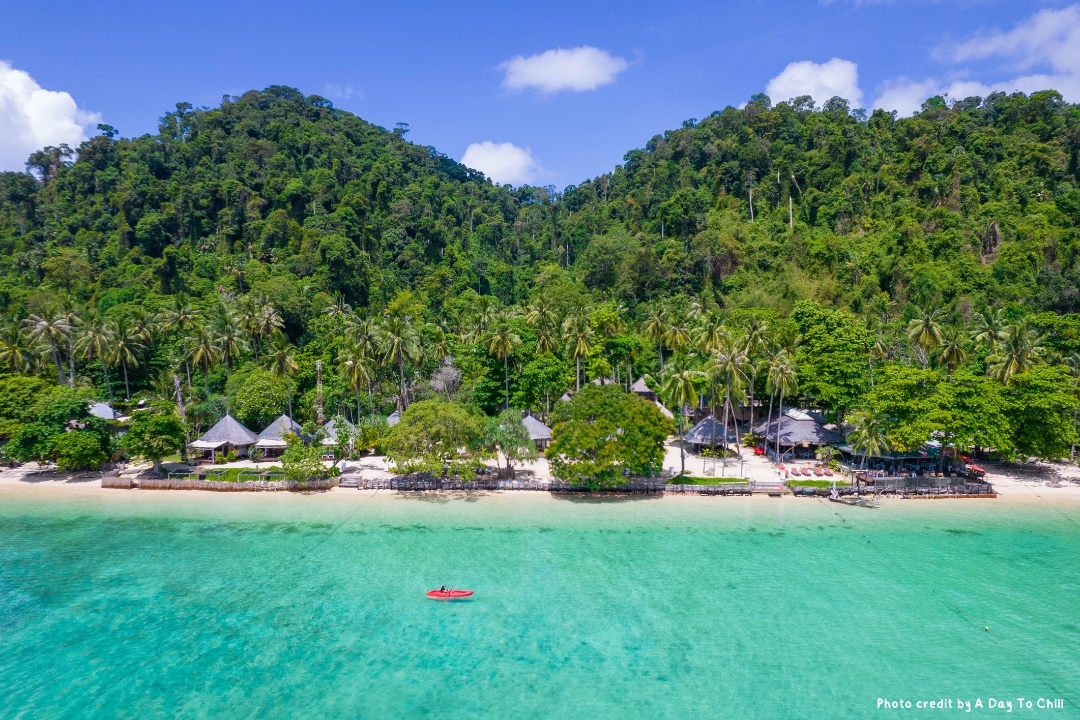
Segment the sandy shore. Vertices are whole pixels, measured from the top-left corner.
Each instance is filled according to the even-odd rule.
[[[0,469],[0,503],[6,499],[89,498],[124,495],[138,497],[138,502],[159,502],[178,495],[200,497],[211,503],[220,500],[222,494],[193,491],[151,491],[102,489],[100,481],[101,473],[58,473],[46,471],[31,463],[20,467]],[[1040,463],[1032,465],[987,465],[988,477],[1000,496],[991,500],[957,499],[954,503],[989,502],[1063,504],[1080,510],[1080,467],[1057,463]],[[270,504],[351,501],[374,495],[375,491],[335,488],[325,492],[304,494],[288,493],[231,493],[227,495],[247,495],[276,498]],[[812,500],[790,496],[772,498],[762,495],[744,498],[668,494],[654,500],[665,504],[682,503],[806,503]],[[742,476],[757,480],[777,480],[776,470],[765,460],[751,456],[742,463]],[[482,493],[484,498],[526,504],[551,495],[546,492],[506,491]],[[382,458],[368,458],[353,465],[365,477],[389,476]],[[699,457],[687,455],[687,471],[699,476],[708,462]],[[531,466],[523,476],[542,477],[547,475],[546,461],[541,460]],[[681,461],[678,448],[669,448],[667,468]],[[724,471],[727,476],[739,476],[739,462],[731,462]],[[722,471],[718,463],[714,472],[718,477]],[[907,502],[902,500],[887,500],[887,502]],[[382,491],[383,496],[396,494]]]

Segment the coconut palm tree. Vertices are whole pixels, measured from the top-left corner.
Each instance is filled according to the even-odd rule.
[[[972,338],[977,345],[986,348],[990,354],[995,354],[999,344],[1008,333],[1009,327],[1003,311],[999,309],[993,309],[988,307],[983,312],[976,315],[974,328],[972,332]]]
[[[220,350],[220,357],[224,360],[227,376],[231,370],[231,366],[233,361],[242,357],[247,345],[243,337],[243,330],[237,315],[223,303],[219,303],[215,308],[211,321],[211,329]]]
[[[554,353],[558,343],[556,335],[557,323],[557,315],[542,293],[525,309],[523,316],[527,324],[537,332],[537,351],[544,354]]]
[[[884,335],[879,329],[875,334],[875,336],[870,348],[867,359],[869,371],[871,387],[874,388],[874,360],[885,360],[888,356],[888,346]]]
[[[1014,375],[1028,371],[1042,360],[1045,349],[1042,344],[1043,338],[1030,326],[1030,322],[1026,319],[1013,323],[999,344],[997,353],[988,357],[989,374],[1008,385]]]
[[[576,389],[580,391],[581,381],[581,360],[589,356],[595,336],[588,316],[585,310],[579,310],[570,314],[564,319],[562,330],[563,338],[566,343],[569,353],[575,362],[576,376]]]
[[[350,344],[341,349],[337,357],[338,365],[338,372],[347,385],[355,394],[357,417],[358,423],[361,416],[360,391],[362,387],[366,386],[368,391],[369,399],[371,394],[371,383],[374,377],[374,364],[373,359],[360,345]]]
[[[187,383],[191,388],[191,368],[187,349],[188,334],[199,320],[199,315],[185,293],[181,291],[174,295],[171,303],[159,313],[159,324],[163,331],[176,331],[181,340],[181,349],[184,359]]]
[[[17,322],[9,322],[0,327],[0,366],[11,372],[22,373],[34,371],[37,367],[39,354],[39,345],[32,340],[28,329]]]
[[[515,348],[521,345],[521,339],[514,330],[509,314],[504,312],[499,314],[489,329],[488,353],[502,360],[504,364],[504,388],[505,392],[504,409],[509,409],[509,389],[508,358]]]
[[[907,329],[908,338],[916,348],[920,349],[920,359],[925,368],[928,364],[929,351],[941,344],[943,338],[939,320],[941,316],[940,310],[936,309],[925,311],[917,309],[917,317],[909,322]]]
[[[777,362],[771,366],[769,372],[768,383],[779,396],[778,417],[783,417],[783,400],[785,395],[790,396],[798,391],[798,379],[796,367],[790,354],[784,352],[778,358]],[[775,454],[777,463],[781,462],[779,449],[780,443],[779,420],[776,430]],[[771,407],[770,409],[770,423],[771,421]]]
[[[57,313],[50,316],[43,317],[36,315],[31,315],[24,321],[30,332],[30,340],[40,342],[48,347],[58,374],[58,381],[61,385],[66,383],[65,375],[59,349],[65,344],[71,329],[66,317],[62,314]]]
[[[706,376],[720,377],[725,389],[725,395],[723,411],[723,437],[725,456],[727,451],[728,423],[729,412],[735,420],[731,401],[734,394],[737,400],[745,398],[743,390],[747,381],[746,371],[748,359],[741,340],[725,339],[707,362],[705,368]],[[740,453],[737,423],[735,428],[736,440],[736,450]]]
[[[108,359],[114,340],[109,323],[100,318],[93,318],[82,326],[78,339],[77,348],[88,362],[99,361],[102,369],[110,405],[114,403],[108,371]]]
[[[754,426],[755,398],[756,385],[759,372],[763,366],[763,356],[768,347],[770,338],[769,329],[766,322],[757,318],[752,318],[747,324],[744,345],[748,363],[748,370],[750,374],[749,391],[749,404],[750,412],[749,425],[751,431]]]
[[[679,421],[681,460],[681,474],[685,476],[685,429],[684,422],[685,408],[697,406],[699,397],[696,385],[704,379],[704,374],[699,371],[683,368],[669,375],[663,386],[663,392],[668,398],[679,410]]]
[[[125,399],[130,402],[129,368],[137,368],[139,364],[139,356],[146,350],[146,346],[143,342],[144,332],[127,317],[122,317],[112,321],[108,325],[108,332],[112,339],[112,344],[110,356],[111,364],[118,364],[122,367],[125,385]]]
[[[74,388],[76,375],[75,364],[75,356],[76,352],[75,347],[76,337],[82,322],[80,317],[74,310],[70,308],[64,312],[64,317],[69,327],[69,330],[66,335],[67,352],[69,368],[68,378],[70,387]]]
[[[690,326],[676,322],[672,322],[669,326],[663,337],[665,345],[673,351],[673,354],[679,354],[691,341]]]
[[[879,456],[890,448],[883,420],[879,416],[868,413],[864,413],[852,418],[856,429],[846,437],[856,455],[861,455],[863,459],[863,469],[867,468],[869,456]],[[854,485],[858,488],[858,482],[853,473]]]
[[[960,328],[953,326],[945,330],[942,334],[942,341],[934,351],[938,363],[946,369],[948,378],[951,382],[953,371],[967,360],[966,341],[965,335]]]
[[[702,316],[702,323],[694,330],[694,344],[699,352],[706,355],[716,350],[729,334],[719,313],[711,312]]]
[[[194,334],[188,338],[189,353],[188,357],[192,363],[202,371],[204,378],[206,395],[209,396],[209,371],[221,360],[221,351],[213,335],[205,327],[198,325],[194,329]]]
[[[385,318],[382,324],[378,326],[376,333],[377,344],[383,365],[397,365],[399,372],[401,406],[406,409],[409,403],[404,368],[406,361],[418,363],[422,355],[421,340],[419,334],[413,325],[411,317],[407,315],[390,315]]]
[[[293,417],[291,377],[298,369],[298,365],[295,359],[296,349],[288,340],[284,333],[278,331],[272,336],[264,354],[264,361],[272,373],[285,378],[289,405],[289,418]]]
[[[664,338],[668,332],[669,324],[667,312],[657,305],[653,305],[648,311],[642,326],[642,333],[645,338],[657,346],[661,377],[665,374],[663,350]]]

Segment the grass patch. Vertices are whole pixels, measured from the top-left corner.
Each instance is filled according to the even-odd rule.
[[[850,484],[841,478],[831,480],[789,480],[785,483],[790,487],[831,488],[834,482],[840,487]]]
[[[707,486],[732,484],[730,485],[742,485],[750,483],[747,479],[743,478],[713,477],[678,476],[670,480],[668,484],[697,485]]]
[[[285,479],[280,466],[274,466],[270,467],[261,467],[258,471],[248,468],[228,468],[219,472],[209,471],[199,475],[198,479],[210,481],[230,482],[249,481],[261,479],[268,479],[272,481],[277,481]],[[275,473],[269,478],[259,478],[255,476],[255,472],[262,473],[268,471]],[[196,479],[196,474],[192,473],[186,476],[190,479]]]

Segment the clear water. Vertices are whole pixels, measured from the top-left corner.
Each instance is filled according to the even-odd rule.
[[[420,500],[391,495],[233,496],[115,491],[68,498],[8,495],[0,499],[0,718],[415,718],[439,716],[509,718],[857,718],[902,712],[878,710],[877,700],[1064,698],[1065,707],[1042,716],[1080,718],[1080,506],[1013,505],[995,501],[893,502],[876,511],[805,500],[684,499],[592,503],[539,497]],[[443,584],[474,588],[472,602],[435,603],[423,591]],[[943,715],[912,708],[908,716]]]

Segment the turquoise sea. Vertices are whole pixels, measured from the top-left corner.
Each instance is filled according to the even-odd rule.
[[[518,496],[411,498],[390,494],[273,495],[9,490],[0,495],[0,718],[699,718],[831,718],[971,716],[956,701],[982,702],[973,714],[1002,715],[989,701],[1033,700],[1030,716],[1080,718],[1080,505],[993,501],[892,501],[876,511],[808,500],[705,498],[594,501]],[[436,603],[422,593],[443,584],[475,589],[471,602]],[[916,702],[953,700],[953,709],[919,709]],[[1039,697],[1064,701],[1061,709],[1036,710]],[[879,698],[913,705],[879,709]]]

